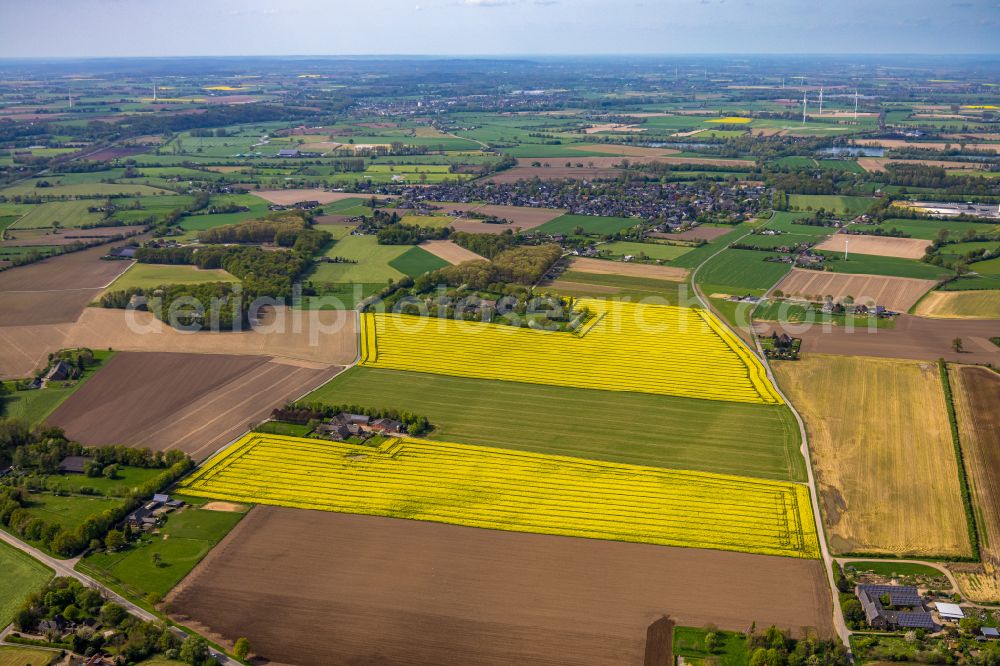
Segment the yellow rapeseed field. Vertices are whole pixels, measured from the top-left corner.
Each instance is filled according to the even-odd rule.
[[[605,390],[638,392],[738,402],[777,404],[783,403],[758,359],[708,312],[700,309],[583,299],[577,303],[596,314],[580,333],[551,332],[500,325],[393,314],[362,314],[362,365],[439,374]]]
[[[707,473],[671,470],[518,451],[397,437],[371,446],[324,440],[251,433],[209,462],[183,484],[186,494],[222,500],[422,520],[484,528],[665,545],[719,549],[805,558],[818,558],[818,542],[806,485]]]
[[[747,124],[751,122],[753,118],[743,117],[734,117],[725,117],[708,120],[706,122],[710,123],[727,124]]]

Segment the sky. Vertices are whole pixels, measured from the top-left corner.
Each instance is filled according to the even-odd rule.
[[[0,0],[0,57],[93,57],[227,55],[468,55],[780,53],[1000,53],[1000,0]]]

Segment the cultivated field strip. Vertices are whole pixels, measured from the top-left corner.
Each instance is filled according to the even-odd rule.
[[[706,473],[671,470],[518,451],[414,439],[388,439],[377,447],[338,442],[252,433],[208,463],[184,484],[186,493],[210,498],[332,511],[415,519],[494,529],[810,558],[819,554],[807,489],[804,485]]]
[[[739,402],[778,404],[783,403],[756,357],[709,313],[700,309],[583,299],[577,303],[594,313],[598,320],[581,335],[519,328],[509,326],[402,315],[366,313],[362,317],[362,365],[439,374],[605,390],[637,392]]]

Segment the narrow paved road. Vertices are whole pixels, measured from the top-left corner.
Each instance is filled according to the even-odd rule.
[[[88,587],[101,591],[108,599],[117,603],[134,615],[146,621],[155,622],[162,622],[160,618],[128,600],[98,581],[83,573],[76,571],[74,567],[79,561],[80,557],[62,560],[54,558],[28,544],[23,542],[7,532],[0,530],[0,539],[8,544],[41,562],[54,571],[56,576],[75,578]],[[240,662],[211,648],[211,653],[220,663],[226,666],[243,666]],[[10,632],[12,625],[6,628],[0,636],[0,640]]]
[[[800,431],[801,451],[806,463],[807,479],[820,548],[833,603],[833,622],[836,633],[850,653],[850,632],[843,618],[839,597],[839,591],[833,578],[832,565],[833,559],[828,549],[822,517],[819,508],[819,501],[804,422],[794,406],[781,390],[773,375],[771,367],[758,339],[752,328],[752,315],[748,320],[751,336],[756,348],[755,352],[764,367],[768,378],[795,417]],[[710,312],[714,312],[698,286],[696,281],[697,273],[703,266],[728,249],[727,245],[702,261],[692,272],[690,278],[692,289],[699,302]],[[721,317],[717,317],[723,325],[737,335],[739,334]],[[752,234],[752,230],[741,236],[738,241]]]

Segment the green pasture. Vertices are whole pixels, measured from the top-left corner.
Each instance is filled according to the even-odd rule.
[[[617,241],[599,245],[598,249],[603,252],[609,252],[612,257],[618,258],[629,255],[641,258],[644,256],[654,260],[669,261],[677,258],[692,250],[692,246],[678,245],[672,245],[664,243],[649,242],[645,243],[625,241]]]
[[[550,234],[573,234],[575,227],[582,227],[585,234],[594,234],[601,235],[612,234],[640,224],[642,220],[635,218],[565,214],[541,225],[531,230],[531,232]]]
[[[50,569],[28,555],[3,542],[0,542],[0,572],[2,572],[4,584],[0,588],[0,626],[6,627],[13,620],[16,613],[29,594],[40,589],[53,575]],[[0,666],[8,656],[0,650]],[[8,662],[12,664],[22,662]]]
[[[118,278],[108,287],[109,291],[137,288],[150,289],[169,284],[198,284],[210,282],[225,282],[234,283],[239,282],[234,276],[222,269],[200,269],[194,266],[184,265],[168,265],[136,263]]]

